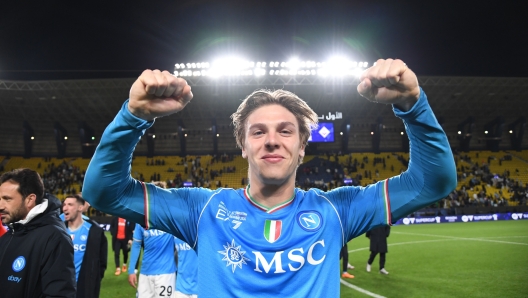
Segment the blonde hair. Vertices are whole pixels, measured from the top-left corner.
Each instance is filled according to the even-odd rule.
[[[299,125],[299,132],[301,144],[305,147],[308,145],[308,141],[312,129],[317,127],[318,119],[317,114],[310,108],[306,102],[293,93],[285,90],[280,89],[275,91],[265,90],[259,90],[255,91],[243,100],[236,112],[231,115],[233,126],[234,124],[234,135],[239,148],[244,149],[245,135],[246,125],[247,119],[251,113],[262,106],[276,104],[285,108],[295,116]]]

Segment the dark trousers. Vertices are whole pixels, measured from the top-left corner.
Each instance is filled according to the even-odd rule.
[[[342,263],[343,271],[344,272],[346,272],[348,268],[347,269],[348,261],[348,248],[346,243],[342,248],[340,254],[340,260],[342,257],[343,261]]]
[[[380,270],[384,268],[386,257],[386,253],[380,253],[379,270],[380,268]],[[371,266],[375,258],[378,253],[379,252],[371,252],[370,256],[368,260],[368,264]]]
[[[120,268],[120,252],[122,249],[123,253],[123,258],[124,264],[126,264],[128,260],[128,251],[129,253],[128,246],[128,241],[125,239],[121,240],[117,239],[114,243],[114,256],[115,260],[116,268]]]

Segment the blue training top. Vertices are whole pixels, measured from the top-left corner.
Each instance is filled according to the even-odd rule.
[[[68,226],[67,231],[70,235],[73,243],[74,251],[74,263],[75,267],[76,281],[78,280],[79,272],[80,272],[84,256],[86,250],[87,242],[89,234],[89,231],[92,225],[89,221],[83,221],[83,223],[80,227],[75,230],[71,230]]]
[[[410,140],[411,157],[407,172],[365,187],[342,187],[326,192],[316,189],[305,191],[296,188],[293,199],[274,209],[263,208],[251,200],[244,189],[221,189],[213,190],[198,188],[164,189],[133,179],[130,174],[132,156],[135,146],[143,134],[155,122],[142,120],[130,113],[125,102],[121,110],[105,131],[85,176],[83,192],[94,208],[141,223],[146,227],[167,231],[188,243],[198,254],[198,285],[200,297],[338,297],[340,289],[339,274],[339,252],[345,243],[375,227],[389,224],[448,195],[456,186],[456,171],[453,156],[446,136],[436,119],[422,90],[419,99],[409,111],[405,112],[393,107],[394,113],[403,120]]]
[[[179,239],[175,237],[175,246],[178,252],[178,269],[176,285],[176,290],[182,293],[189,295],[198,294],[198,284],[197,279],[198,265],[198,261],[196,252],[186,243]]]
[[[153,229],[146,230],[138,224],[136,224],[133,236],[133,241],[131,250],[130,263],[128,268],[129,274],[133,274],[139,255],[142,242],[144,246],[144,251],[140,271],[144,275],[155,275],[175,273],[177,268],[174,256],[175,249],[174,246],[174,236],[165,232],[159,230]]]

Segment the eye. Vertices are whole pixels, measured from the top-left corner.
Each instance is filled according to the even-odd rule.
[[[261,135],[264,133],[262,131],[258,130],[256,131],[255,132],[254,130],[253,135]]]

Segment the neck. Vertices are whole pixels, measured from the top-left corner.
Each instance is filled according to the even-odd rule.
[[[81,226],[84,222],[83,217],[82,219],[82,214],[79,214],[75,220],[71,221],[70,221],[68,226],[70,229],[71,230],[75,230]]]
[[[254,181],[250,181],[249,193],[252,199],[262,206],[269,208],[279,205],[291,199],[294,193],[294,189],[295,187],[294,183],[286,183],[279,185],[268,185]]]

